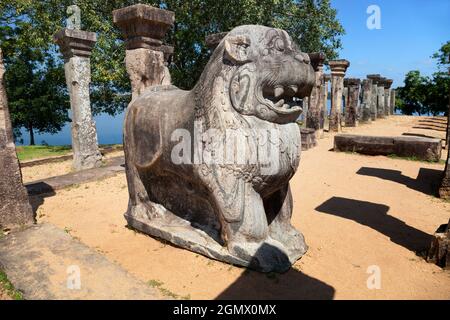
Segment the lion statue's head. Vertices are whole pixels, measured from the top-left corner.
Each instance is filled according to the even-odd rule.
[[[276,123],[288,123],[297,120],[302,111],[299,100],[310,95],[315,79],[314,71],[308,55],[299,50],[286,31],[257,25],[246,25],[237,27],[225,35],[216,48],[208,65],[205,70],[212,68],[216,65],[222,65],[221,69],[222,75],[228,83],[229,98],[234,109],[242,115],[255,116],[263,120]]]

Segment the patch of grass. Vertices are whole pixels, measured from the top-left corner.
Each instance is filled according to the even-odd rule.
[[[65,155],[72,151],[71,146],[55,146],[37,145],[32,146],[19,146],[16,148],[19,160],[23,161],[26,160],[30,160],[43,158],[56,156]]]
[[[164,283],[160,281],[152,279],[153,280],[149,280],[147,283],[150,287],[159,289],[160,291],[164,296],[178,300],[189,300],[191,299],[190,294],[189,294],[185,296],[181,296],[172,292],[169,290],[163,287],[162,287]]]
[[[444,163],[445,165],[445,160],[441,160],[437,162],[436,161],[424,160],[420,159],[415,156],[406,157],[402,157],[395,154],[391,154],[387,156],[387,157],[391,159],[395,159],[411,161],[415,161],[427,163]]]
[[[15,300],[22,300],[24,299],[22,294],[20,291],[16,290],[12,284],[8,279],[6,274],[1,270],[0,271],[0,290],[4,291],[10,297]]]

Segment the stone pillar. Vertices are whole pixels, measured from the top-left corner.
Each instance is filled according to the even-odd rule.
[[[72,148],[74,156],[73,163],[74,170],[82,170],[101,166],[102,155],[99,151],[96,128],[92,115],[90,101],[90,83],[91,79],[90,62],[90,57],[92,49],[96,41],[96,34],[94,33],[75,29],[64,28],[54,35],[54,40],[59,45],[65,61],[65,75],[69,93],[72,115]]]
[[[341,131],[341,126],[340,119],[342,107],[343,87],[343,81],[346,71],[350,64],[348,60],[336,60],[328,62],[331,69],[332,95],[331,93],[331,105],[329,127],[329,132],[337,132]]]
[[[28,197],[27,191],[23,185],[20,167],[16,152],[8,106],[6,91],[3,80],[5,71],[2,56],[2,52],[0,48],[0,164],[1,168],[0,177],[0,229],[10,229],[34,223],[34,215]]]
[[[315,130],[316,138],[320,138],[323,134],[323,127],[322,130],[320,126],[321,118],[321,114],[323,103],[322,85],[323,79],[323,66],[325,59],[325,55],[322,53],[310,53],[309,55],[311,63],[314,69],[315,73],[315,84],[308,99],[309,105],[306,118],[306,127]]]
[[[113,11],[113,21],[121,30],[124,36],[126,47],[126,56],[125,60],[126,68],[128,74],[131,82],[132,92],[132,101],[141,94],[146,88],[154,85],[171,84],[170,74],[167,67],[167,60],[173,53],[173,47],[163,45],[162,40],[169,28],[173,26],[175,17],[173,12],[142,4],[137,4]]]
[[[347,96],[346,104],[345,121],[345,127],[356,127],[357,123],[358,103],[360,91],[360,79],[354,78],[349,78],[344,80],[344,85],[346,85],[348,89]]]
[[[372,88],[373,84],[371,79],[364,79],[362,82],[362,93],[361,114],[361,122],[364,123],[370,123],[371,121],[371,114],[372,92]]]
[[[377,102],[378,100],[377,109],[377,118],[385,118],[385,91],[384,87],[386,82],[386,78],[383,78],[383,77],[379,79],[377,90],[378,90],[378,95]]]
[[[381,76],[378,74],[377,74],[366,75],[368,79],[372,80],[372,89],[370,113],[371,115],[371,120],[374,121],[378,118],[378,86]]]
[[[343,105],[340,120],[341,118],[341,126],[345,126],[345,115],[347,111],[348,99],[348,88],[345,84],[345,77],[344,79],[343,96],[342,103]]]
[[[389,116],[391,113],[391,109],[390,102],[391,104],[390,92],[391,92],[390,88],[392,85],[393,81],[392,79],[388,79],[384,82],[384,86],[385,106],[384,112],[385,110],[385,116]]]
[[[392,116],[395,112],[396,96],[396,91],[392,89],[391,88],[390,95],[390,113]]]
[[[331,75],[329,74],[324,74],[323,77],[322,90],[322,94],[323,98],[320,115],[320,127],[323,133],[325,127],[329,127],[328,108],[328,95],[329,83],[331,79]]]

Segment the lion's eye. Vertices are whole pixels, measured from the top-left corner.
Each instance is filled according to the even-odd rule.
[[[284,51],[285,47],[284,49],[284,43],[282,39],[277,39],[275,43],[275,46],[276,50],[280,51]]]

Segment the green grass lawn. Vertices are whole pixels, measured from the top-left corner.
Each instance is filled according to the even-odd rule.
[[[60,156],[65,155],[72,152],[71,145],[61,146],[55,146],[37,145],[32,146],[17,146],[16,148],[19,160],[24,161],[36,159],[45,158],[56,156]],[[106,147],[113,148],[119,147],[122,145],[116,144],[110,144],[108,145],[100,145],[99,148],[108,148]]]
[[[71,146],[54,146],[36,145],[34,146],[19,146],[16,148],[19,160],[21,161],[34,159],[45,158],[55,156],[59,156],[67,154],[72,151]]]

